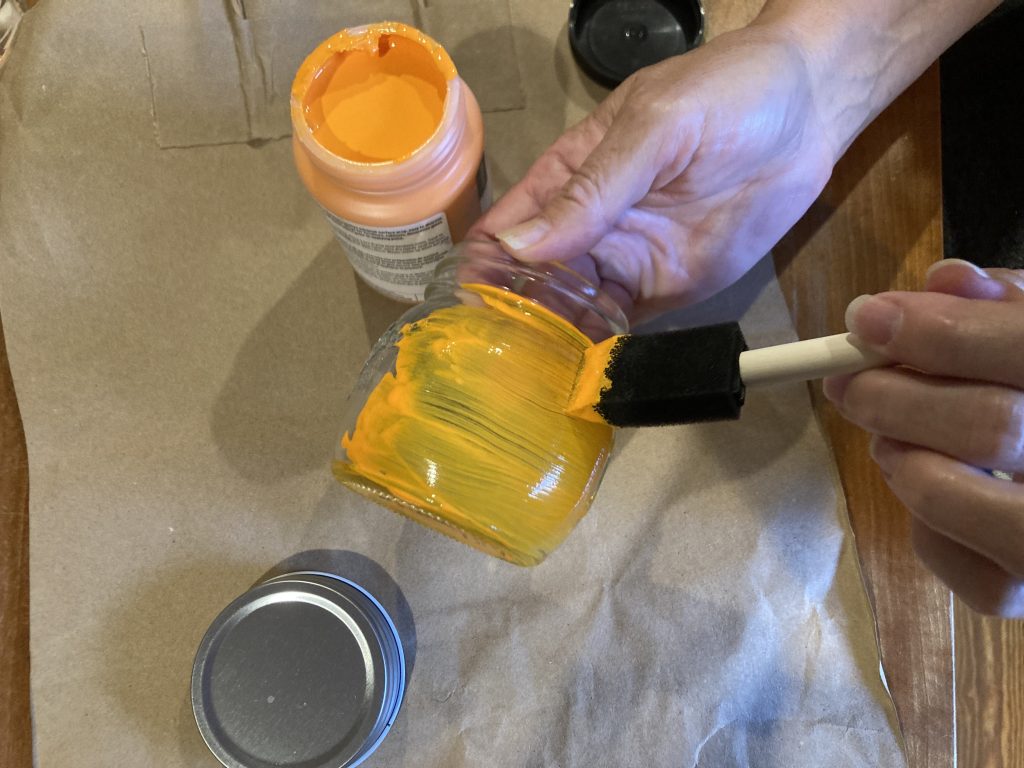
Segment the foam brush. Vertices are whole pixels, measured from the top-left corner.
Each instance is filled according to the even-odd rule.
[[[847,333],[752,350],[748,349],[738,323],[723,324],[647,335],[624,334],[612,337],[586,350],[566,412],[574,417],[621,426],[652,426],[738,419],[749,387],[801,381],[860,371],[890,363],[885,357],[863,348],[853,334]]]

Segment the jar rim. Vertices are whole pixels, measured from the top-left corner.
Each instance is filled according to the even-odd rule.
[[[453,157],[465,131],[463,115],[465,100],[461,92],[463,83],[446,50],[434,39],[415,27],[391,20],[342,29],[326,39],[307,56],[294,78],[290,96],[290,112],[294,138],[307,152],[315,164],[328,174],[345,180],[346,184],[371,192],[411,189],[421,185],[434,174],[440,172]],[[315,138],[304,111],[306,92],[332,55],[364,46],[367,39],[380,37],[385,34],[401,36],[418,44],[437,58],[439,70],[445,75],[446,85],[441,118],[429,137],[409,154],[399,159],[370,162],[354,160],[336,154],[324,146]]]
[[[481,273],[490,268],[508,277],[500,287],[520,295],[522,285],[516,285],[516,278],[532,281],[557,290],[597,316],[606,327],[604,337],[626,333],[630,326],[623,308],[598,286],[577,271],[559,261],[528,263],[520,261],[504,251],[495,240],[468,240],[456,245],[437,263],[432,283],[449,280],[460,285],[475,281],[461,278],[457,275],[460,266],[467,264],[482,267]],[[523,295],[526,299],[545,305],[535,297]],[[495,284],[494,280],[487,280],[488,284]],[[546,307],[556,311],[555,307]]]

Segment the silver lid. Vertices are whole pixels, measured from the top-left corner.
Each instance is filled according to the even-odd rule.
[[[283,575],[261,583],[232,602],[213,622],[198,650],[192,674],[191,697],[197,724],[210,750],[227,768],[265,768],[300,765],[304,768],[350,768],[362,762],[384,739],[401,705],[405,683],[405,657],[395,626],[379,602],[353,582],[325,573],[303,572]]]

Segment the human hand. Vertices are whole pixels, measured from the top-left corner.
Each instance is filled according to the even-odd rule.
[[[947,261],[932,267],[922,293],[892,292],[853,301],[847,312],[847,326],[866,343],[900,365],[825,380],[825,393],[845,417],[873,434],[871,451],[892,491],[912,512],[912,541],[919,558],[971,607],[984,613],[1024,619],[1024,451],[1024,270],[977,269],[965,262]],[[1017,474],[1015,482],[991,476],[985,469]]]
[[[637,72],[612,93],[592,114],[568,131],[538,159],[526,175],[475,225],[473,234],[498,235],[508,251],[523,261],[561,260],[600,284],[635,320],[705,298],[741,277],[799,219],[822,189],[839,154],[841,139],[832,139],[816,108],[813,77],[797,46],[768,27],[754,26],[718,38],[704,47]]]

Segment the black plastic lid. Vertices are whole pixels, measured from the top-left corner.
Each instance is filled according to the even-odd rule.
[[[608,87],[614,87],[636,70],[690,50],[701,42],[703,37],[704,13],[700,0],[573,0],[570,10],[568,29],[571,47],[578,64],[594,80]]]

